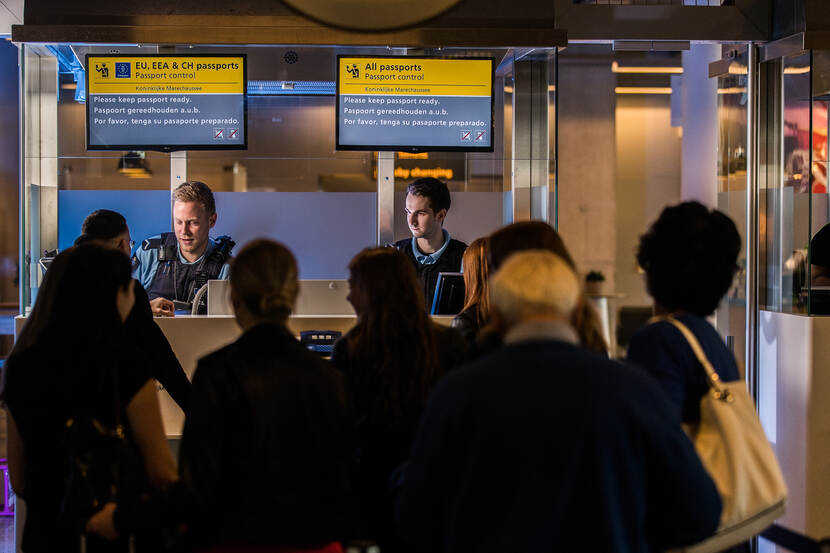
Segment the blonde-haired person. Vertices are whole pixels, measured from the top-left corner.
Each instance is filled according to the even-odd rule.
[[[576,275],[560,256],[541,250],[529,250],[512,255],[503,265],[503,270],[498,271],[493,277],[491,296],[493,306],[508,329],[505,339],[506,344],[515,341],[517,331],[535,334],[532,328],[538,323],[546,327],[537,331],[546,332],[554,327],[560,328],[556,333],[571,342],[578,342],[578,337],[569,323],[569,318],[578,302],[581,291]]]
[[[243,335],[235,342],[201,359],[194,374],[190,411],[184,425],[180,454],[181,494],[168,498],[166,510],[184,514],[189,545],[197,551],[258,551],[342,553],[340,541],[347,532],[349,453],[347,439],[351,423],[341,375],[329,364],[303,347],[287,327],[287,318],[294,307],[298,292],[298,272],[295,257],[283,244],[261,238],[246,245],[233,262],[230,280],[232,304]]]
[[[465,289],[465,299],[462,311],[452,320],[452,327],[457,329],[462,335],[467,343],[469,350],[475,347],[475,340],[479,330],[489,321],[490,315],[489,280],[489,237],[481,237],[473,241],[464,253],[462,261]]]
[[[174,301],[186,303],[192,302],[199,286],[210,279],[227,280],[229,271],[229,259],[234,243],[227,235],[214,240],[209,237],[210,230],[215,226],[217,219],[216,205],[213,193],[205,183],[197,181],[188,181],[178,186],[172,193],[172,208],[173,230],[145,239],[134,253],[134,276],[147,291],[154,316],[174,316]]]
[[[527,250],[510,255],[491,279],[492,307],[505,324],[505,348],[446,376],[435,388],[423,414],[398,495],[396,517],[400,533],[413,551],[469,552],[499,549],[516,553],[547,551],[659,551],[696,542],[716,531],[721,509],[719,494],[681,428],[670,418],[671,407],[656,385],[639,372],[580,347],[577,333],[570,323],[581,293],[579,281],[568,263],[549,251]]]

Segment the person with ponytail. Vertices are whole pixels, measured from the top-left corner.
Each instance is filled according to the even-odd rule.
[[[349,416],[342,378],[329,364],[303,347],[287,327],[287,320],[295,304],[299,289],[297,262],[288,248],[273,240],[259,239],[247,244],[233,261],[230,276],[231,301],[243,335],[235,342],[201,359],[194,374],[191,408],[184,427],[181,446],[180,469],[182,482],[199,502],[188,527],[198,549],[212,547],[211,551],[237,551],[241,546],[272,547],[281,551],[340,551],[339,541],[346,529]]]
[[[360,517],[353,537],[375,540],[383,552],[400,551],[395,535],[389,479],[393,471],[406,460],[421,412],[433,387],[446,372],[463,361],[465,346],[463,338],[455,329],[440,326],[430,320],[412,262],[403,253],[392,248],[367,248],[354,257],[349,266],[350,301],[358,316],[356,326],[336,343],[331,362],[345,374],[354,401],[357,465],[355,481]]]

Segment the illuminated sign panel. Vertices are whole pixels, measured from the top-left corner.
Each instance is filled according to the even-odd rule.
[[[171,55],[86,55],[87,95],[87,149],[92,150],[128,150],[247,149],[246,55],[219,55],[187,56]]]
[[[338,96],[337,121],[337,150],[469,151],[493,151],[493,85],[494,63],[493,58],[468,58],[464,59],[409,57],[379,57],[339,56],[338,61],[337,90]]]

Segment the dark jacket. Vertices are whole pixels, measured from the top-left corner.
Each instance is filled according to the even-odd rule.
[[[451,238],[446,249],[434,264],[422,264],[417,261],[412,246],[412,237],[394,242],[394,247],[406,254],[413,264],[424,294],[428,313],[431,308],[433,301],[439,272],[461,272],[463,254],[468,247],[465,243]]]
[[[142,350],[149,359],[148,368],[151,376],[159,382],[183,411],[187,414],[187,409],[191,385],[182,367],[165,336],[159,327],[154,321],[147,293],[141,284],[136,279],[134,288],[135,304],[124,324],[125,334],[134,345]]]
[[[196,502],[189,516],[189,535],[202,547],[226,544],[276,545],[290,547],[311,547],[338,540],[346,533],[348,508],[350,415],[341,375],[329,364],[304,348],[284,327],[264,324],[247,331],[237,341],[201,359],[194,376],[190,411],[183,430],[180,460],[182,482]]]
[[[343,372],[355,403],[355,488],[360,514],[353,537],[358,539],[367,538],[378,540],[383,552],[394,553],[399,550],[395,536],[392,514],[393,504],[389,486],[390,476],[397,467],[407,459],[422,406],[409,410],[410,416],[403,420],[395,420],[387,416],[379,417],[368,412],[372,400],[380,393],[380,385],[357,388],[355,374],[361,367],[372,364],[372,359],[355,359],[348,353],[352,332],[345,334],[336,344],[332,356],[332,363]],[[453,329],[432,323],[437,335],[439,355],[442,361],[441,373],[446,373],[463,362],[465,347],[462,337]],[[405,356],[409,352],[400,352]]]
[[[675,420],[684,423],[700,421],[700,400],[709,389],[705,373],[688,343],[678,329],[668,322],[661,321],[647,326],[636,332],[629,343],[628,361],[647,371],[655,380],[669,398]],[[683,315],[676,318],[691,330],[698,340],[707,357],[723,381],[739,380],[740,376],[735,359],[716,330],[703,318],[693,315]]]
[[[447,376],[435,389],[422,416],[395,513],[400,531],[416,551],[536,553],[542,551],[605,551],[643,553],[694,543],[714,532],[719,522],[721,503],[715,486],[703,468],[688,438],[671,417],[671,408],[654,383],[639,372],[572,345],[551,340],[517,343]]]

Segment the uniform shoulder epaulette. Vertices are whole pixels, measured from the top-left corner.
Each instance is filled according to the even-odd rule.
[[[156,249],[160,247],[162,243],[161,237],[154,237],[143,240],[141,248],[144,250],[149,250]]]

